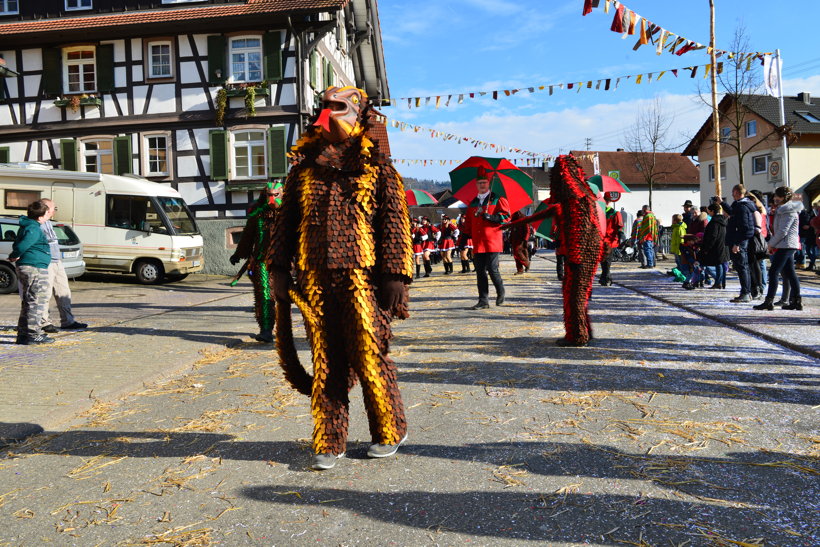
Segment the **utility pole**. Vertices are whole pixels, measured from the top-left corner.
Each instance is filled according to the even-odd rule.
[[[592,139],[590,138],[585,138],[586,151],[590,151],[590,148],[592,143]]]
[[[709,0],[710,10],[710,58],[712,66],[711,76],[712,117],[714,132],[714,168],[716,195],[722,197],[721,186],[720,151],[721,136],[719,120],[717,97],[717,80],[716,76],[717,72],[716,55],[715,49],[716,45],[715,36],[715,11],[714,0]]]

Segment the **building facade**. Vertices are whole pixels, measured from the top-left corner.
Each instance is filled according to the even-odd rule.
[[[173,186],[182,194],[199,221],[244,217],[246,208],[267,181],[287,175],[286,154],[317,107],[317,94],[330,85],[362,87],[376,102],[388,96],[376,0],[41,0],[37,2],[6,0],[0,4],[0,163],[41,162],[56,168],[119,174],[130,173]]]
[[[783,164],[788,170],[789,185],[794,189],[804,188],[820,174],[820,103],[808,93],[801,93],[796,96],[784,97],[785,128],[781,128],[779,98],[762,95],[743,95],[736,102],[731,95],[724,96],[719,105],[720,121],[720,192],[722,196],[731,196],[731,187],[741,182],[741,164],[737,148],[744,151],[742,160],[743,182],[747,189],[770,193],[777,187],[785,184]],[[717,191],[715,176],[715,142],[711,115],[682,153],[687,156],[696,157],[700,164],[699,180],[702,195],[713,196]],[[782,136],[786,133],[787,148],[783,151]],[[819,198],[820,193],[808,197],[807,202]]]

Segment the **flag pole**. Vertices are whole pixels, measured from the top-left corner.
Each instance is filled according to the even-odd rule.
[[[780,120],[781,129],[786,126],[784,99],[782,81],[782,61],[780,55],[780,50],[776,49],[775,55],[776,61],[779,100]],[[781,146],[783,150],[782,168],[784,185],[790,188],[789,171],[789,163],[787,141],[786,133],[783,131]]]
[[[714,139],[714,170],[716,195],[722,197],[721,184],[720,153],[720,145],[721,141],[717,97],[717,80],[716,76],[717,70],[715,46],[716,46],[715,35],[715,13],[714,0],[709,0],[710,10],[710,59],[712,64],[711,79],[712,117]]]

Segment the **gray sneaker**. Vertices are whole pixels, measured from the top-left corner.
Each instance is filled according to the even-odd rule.
[[[330,453],[323,453],[319,454],[314,454],[311,467],[316,470],[325,470],[332,469],[335,465],[337,460],[344,457],[345,453],[337,455]]]
[[[398,443],[393,445],[381,444],[372,444],[369,449],[367,455],[371,458],[385,458],[394,455],[402,444],[407,440],[408,437],[406,433],[405,435]]]
[[[729,301],[732,303],[744,303],[753,301],[751,295],[747,293],[748,294],[741,295]]]

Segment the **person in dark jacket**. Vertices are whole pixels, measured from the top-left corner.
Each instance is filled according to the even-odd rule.
[[[749,266],[748,247],[750,241],[754,235],[755,226],[754,213],[755,209],[754,205],[745,195],[746,191],[743,185],[738,184],[733,187],[732,194],[734,200],[730,208],[723,204],[724,210],[728,210],[730,217],[727,224],[726,241],[730,249],[733,266],[738,276],[740,284],[740,295],[730,301],[734,303],[749,302],[753,299]]]
[[[12,251],[8,260],[16,265],[21,301],[21,309],[18,321],[16,344],[43,344],[53,342],[53,339],[44,334],[41,325],[41,319],[50,299],[50,292],[48,268],[51,261],[51,253],[49,243],[41,228],[41,224],[48,222],[52,215],[52,211],[42,199],[29,204],[26,216],[20,216],[20,228],[12,247]]]
[[[727,224],[726,217],[722,214],[720,206],[716,203],[711,203],[708,208],[711,219],[706,225],[701,246],[701,262],[707,269],[709,273],[715,280],[712,288],[720,289],[725,288],[725,277],[726,273],[724,265],[729,259],[729,251],[726,245],[726,228]]]

